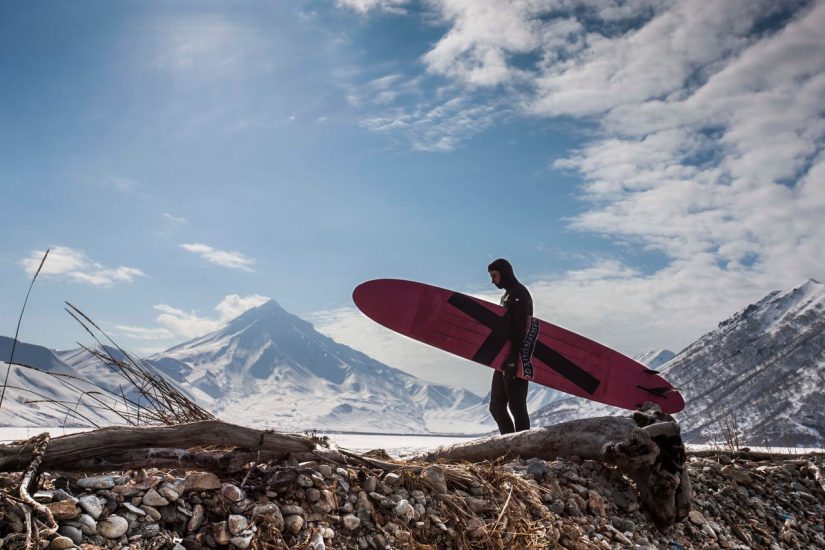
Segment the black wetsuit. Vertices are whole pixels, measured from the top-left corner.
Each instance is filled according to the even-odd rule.
[[[527,408],[528,381],[515,376],[515,370],[518,365],[517,355],[525,337],[527,317],[533,315],[533,305],[530,293],[516,278],[508,261],[497,260],[490,265],[489,270],[497,270],[501,274],[502,280],[497,286],[506,290],[500,304],[507,308],[511,318],[511,352],[506,362],[504,371],[495,371],[493,375],[489,410],[497,424],[501,434],[530,429],[530,423]]]

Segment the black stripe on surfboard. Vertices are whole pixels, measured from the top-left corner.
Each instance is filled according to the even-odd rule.
[[[509,312],[502,317],[468,297],[458,293],[453,293],[448,300],[449,303],[475,320],[491,329],[490,334],[474,355],[473,360],[489,367],[509,340]],[[541,342],[537,342],[533,356],[538,359],[589,394],[593,394],[600,384],[599,380],[556,351]]]
[[[638,388],[649,393],[658,397],[664,398],[666,395],[668,393],[675,390],[672,386],[650,388],[644,387],[640,385],[637,385],[637,389]]]
[[[509,326],[509,313],[500,316],[466,296],[458,293],[453,293],[448,300],[449,303],[475,320],[491,329],[491,332],[473,356],[472,360],[488,366],[489,367],[509,340],[508,330]]]
[[[600,380],[596,378],[556,351],[540,342],[537,342],[535,347],[534,356],[541,361],[564,377],[572,382],[588,393],[592,395],[596,390],[600,384]]]

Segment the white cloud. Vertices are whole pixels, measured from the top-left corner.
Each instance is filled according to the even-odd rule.
[[[178,217],[164,211],[163,215],[164,219],[171,222],[175,224],[183,224],[188,223],[186,219],[182,217]]]
[[[223,251],[201,243],[191,243],[187,244],[181,244],[180,247],[188,251],[199,255],[208,262],[225,267],[234,269],[238,269],[250,272],[254,270],[250,267],[256,263],[254,259],[248,258],[239,252]]]
[[[116,283],[131,283],[135,278],[146,275],[139,269],[125,266],[121,266],[114,268],[107,267],[91,259],[82,251],[63,246],[55,246],[50,248],[49,254],[41,271],[41,276],[58,276],[74,282],[106,287],[112,286]],[[20,261],[27,274],[32,277],[39,267],[45,251],[33,250],[29,257]]]
[[[224,297],[220,303],[215,308],[219,315],[218,319],[224,323],[240,315],[250,309],[258,306],[269,300],[268,297],[256,294],[242,297],[236,294],[232,294]]]
[[[207,316],[201,315],[194,311],[187,311],[165,304],[158,304],[152,307],[159,313],[156,319],[157,326],[145,327],[118,324],[117,328],[122,335],[130,339],[148,341],[165,342],[171,345],[209,333],[221,328],[233,319],[250,309],[265,303],[270,298],[256,294],[242,296],[235,294],[231,294],[224,297],[214,309],[216,315]]]
[[[387,12],[399,14],[407,13],[403,6],[408,3],[408,0],[336,0],[336,4],[341,7],[349,8],[359,13],[364,14],[373,11]]]
[[[464,140],[493,124],[501,114],[497,105],[484,103],[476,105],[468,98],[456,97],[435,105],[420,104],[412,108],[395,108],[386,113],[366,117],[360,122],[364,127],[372,131],[392,134],[400,131],[410,143],[415,150],[441,152],[454,150]]]
[[[175,334],[166,328],[152,328],[124,325],[116,325],[117,331],[127,337],[135,339],[152,341],[155,340],[166,340],[172,337]]]
[[[121,177],[115,176],[107,179],[103,184],[105,186],[111,187],[123,192],[129,192],[136,191],[140,186],[139,182]]]

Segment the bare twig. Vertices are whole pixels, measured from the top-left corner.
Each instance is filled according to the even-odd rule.
[[[28,290],[19,316],[17,325],[7,366],[7,370],[3,386],[2,392],[0,392],[0,409],[2,405],[10,373],[20,329],[24,312],[33,286],[48,256],[50,249],[47,249],[33,277]]]

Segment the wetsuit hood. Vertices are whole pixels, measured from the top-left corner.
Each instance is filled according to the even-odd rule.
[[[496,284],[497,287],[503,289],[511,289],[518,281],[514,274],[512,265],[506,259],[500,258],[495,260],[488,265],[488,272],[493,271],[498,271],[501,276],[501,280],[499,284]]]

